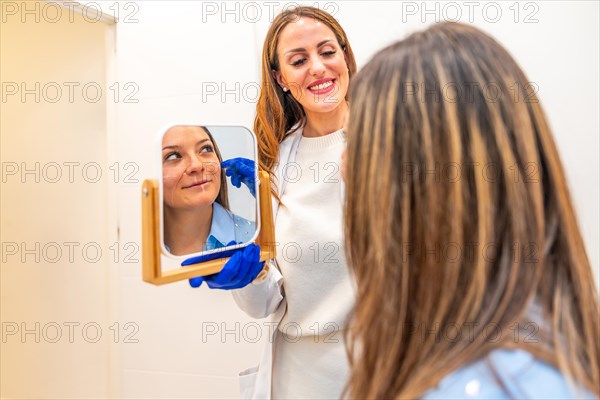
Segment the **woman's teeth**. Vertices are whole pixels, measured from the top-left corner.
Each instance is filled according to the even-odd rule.
[[[333,84],[333,81],[329,81],[315,86],[309,87],[310,90],[322,90],[329,87]]]

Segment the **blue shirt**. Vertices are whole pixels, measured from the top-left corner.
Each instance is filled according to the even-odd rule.
[[[202,251],[207,251],[225,247],[231,242],[235,240],[236,244],[245,243],[251,240],[255,233],[255,222],[247,220],[234,214],[215,202],[213,205],[213,213],[211,227],[205,247]],[[170,251],[169,247],[165,245],[166,250]]]
[[[245,243],[251,240],[255,233],[255,222],[247,220],[234,214],[227,210],[219,204],[215,202],[213,205],[213,214],[211,226],[204,251],[218,249],[226,246],[232,241],[239,243]]]
[[[560,371],[523,350],[513,350],[499,349],[491,352],[486,358],[461,368],[442,379],[436,388],[431,389],[424,394],[423,399],[465,399],[469,398],[486,399],[556,399],[595,398],[591,393],[581,388],[571,387],[565,377]],[[502,386],[498,381],[502,381]]]

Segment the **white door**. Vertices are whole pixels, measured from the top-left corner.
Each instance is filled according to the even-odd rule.
[[[2,1],[1,50],[1,69],[2,95],[0,124],[2,177],[1,202],[1,225],[2,261],[0,281],[2,334],[1,349],[1,398],[106,398],[114,395],[111,383],[112,342],[118,328],[111,323],[110,297],[111,239],[115,231],[109,194],[112,179],[108,163],[110,135],[108,129],[112,104],[107,82],[110,72],[114,24],[104,17],[97,20],[93,10],[61,8],[54,3]]]

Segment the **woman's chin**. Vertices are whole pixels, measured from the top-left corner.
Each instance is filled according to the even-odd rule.
[[[174,210],[186,211],[190,211],[202,209],[207,209],[212,206],[215,200],[211,198],[206,199],[189,199],[179,202],[178,202],[173,206],[169,207]]]
[[[215,200],[211,197],[210,199],[199,199],[194,201],[190,203],[189,207],[192,208],[206,208],[211,207]]]
[[[344,101],[334,98],[330,99],[324,99],[318,102],[311,103],[310,106],[306,106],[304,107],[312,112],[319,113],[329,113],[335,111],[340,105]]]

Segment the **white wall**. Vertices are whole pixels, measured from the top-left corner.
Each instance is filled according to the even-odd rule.
[[[117,116],[118,158],[122,163],[133,162],[140,167],[140,176],[144,178],[157,177],[153,146],[158,132],[165,126],[193,121],[207,125],[236,125],[251,126],[254,115],[254,104],[244,100],[234,87],[255,83],[258,72],[255,65],[254,26],[249,23],[223,24],[213,19],[204,21],[201,2],[140,2],[135,23],[119,22],[117,34],[118,80],[123,83],[130,82],[139,87],[135,103],[119,103]],[[121,321],[134,321],[139,327],[140,344],[122,344],[120,348],[121,368],[121,395],[127,398],[234,398],[238,396],[237,372],[256,363],[262,347],[259,343],[248,343],[243,336],[254,340],[256,323],[242,313],[233,302],[230,292],[210,291],[206,286],[193,290],[186,281],[156,287],[141,281],[140,263],[124,264],[120,272],[118,295]],[[140,186],[123,185],[119,190],[119,225],[122,241],[140,243]],[[221,99],[221,86],[234,92]],[[210,329],[218,329],[213,335],[202,336]],[[221,332],[225,330],[231,331],[222,340]]]

